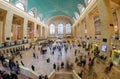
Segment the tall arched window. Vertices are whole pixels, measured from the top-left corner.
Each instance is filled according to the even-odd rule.
[[[41,13],[37,16],[37,20],[42,21],[42,14]]]
[[[55,34],[55,25],[54,24],[50,24],[50,34]]]
[[[58,24],[58,34],[63,34],[63,24]]]
[[[66,25],[66,34],[71,34],[71,24],[69,23],[67,24]]]
[[[25,11],[24,3],[23,5],[21,2],[17,2],[15,5],[15,6],[24,11]]]
[[[80,13],[82,13],[85,9],[85,8],[82,4],[78,4],[78,8]]]
[[[78,12],[74,12],[74,14],[77,20],[79,17],[79,16]]]
[[[88,5],[92,0],[87,0]]]
[[[32,8],[28,13],[30,16],[35,17],[37,10],[36,8]]]
[[[4,1],[10,2],[10,0],[6,0]]]
[[[34,17],[34,15],[33,11],[29,11],[28,13],[29,15]]]

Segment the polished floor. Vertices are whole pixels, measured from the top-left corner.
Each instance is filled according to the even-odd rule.
[[[35,67],[35,72],[36,72],[43,75],[47,74],[48,76],[53,70],[53,63],[56,63],[57,65],[59,64],[60,66],[61,62],[64,62],[66,67],[66,62],[68,59],[70,63],[73,63],[73,68],[76,72],[80,72],[81,68],[82,70],[83,68],[78,66],[74,63],[75,59],[75,57],[78,57],[86,55],[87,57],[87,62],[88,63],[88,59],[90,57],[92,58],[93,56],[91,53],[90,56],[88,56],[87,55],[88,51],[85,51],[85,49],[81,47],[77,47],[77,46],[74,47],[70,45],[68,45],[68,50],[66,53],[63,47],[62,52],[62,56],[60,56],[60,54],[58,50],[55,50],[55,51],[54,55],[51,54],[52,50],[51,52],[49,48],[47,48],[47,53],[44,55],[41,54],[39,50],[38,52],[38,46],[35,47],[35,50],[31,49],[27,51],[22,52],[23,59],[19,59],[21,58],[19,56],[15,59],[19,61],[22,60],[24,63],[26,68],[27,67],[31,69],[31,65],[34,65]],[[103,63],[100,59],[99,63],[96,63],[98,60],[96,57],[95,62],[93,68],[91,72],[88,72],[88,64],[87,64],[86,63],[86,65],[84,69],[83,79],[119,79],[120,77],[120,70],[115,67],[112,68],[111,72],[107,74],[104,72],[107,65],[106,63]],[[34,52],[38,55],[38,59],[36,58],[35,60],[33,57],[33,52]],[[80,49],[80,53],[78,52],[77,51],[77,56],[75,56],[75,50],[76,48],[79,52]],[[46,60],[48,58],[50,58],[50,63],[47,63]],[[62,72],[66,71],[65,67],[64,69],[60,69],[61,73]],[[71,50],[70,48],[71,46]]]
[[[40,46],[36,45],[35,50],[31,49],[27,51],[23,51],[21,52],[23,57],[21,60],[20,56],[18,56],[14,59],[17,60],[18,60],[20,64],[21,65],[20,61],[22,60],[25,65],[25,67],[29,68],[30,69],[31,69],[31,65],[34,65],[35,67],[35,72],[42,75],[47,75],[45,74],[49,75],[53,70],[53,64],[55,63],[60,66],[61,62],[64,62],[65,63],[65,67],[56,72],[64,72],[68,71],[66,69],[66,61],[69,61],[69,63],[73,63],[73,68],[77,73],[81,71],[82,70],[84,70],[84,73],[82,79],[119,79],[120,77],[120,70],[115,67],[113,67],[111,71],[107,74],[104,72],[107,65],[107,63],[103,63],[100,59],[99,62],[100,63],[97,63],[98,59],[96,57],[95,61],[92,71],[89,72],[88,69],[88,61],[89,57],[93,58],[93,56],[91,53],[89,56],[87,55],[88,51],[85,51],[85,49],[81,47],[77,47],[76,44],[74,48],[72,45],[68,45],[68,50],[66,53],[63,47],[62,50],[62,55],[59,54],[61,53],[57,50],[56,49],[54,55],[50,53],[53,51],[48,48],[47,49],[47,53],[43,55],[38,49],[38,47]],[[86,68],[83,68],[79,66],[78,66],[73,62],[75,62],[75,58],[77,57],[79,58],[80,56],[84,56],[86,55],[87,57],[87,63],[85,67]],[[80,54],[78,51],[76,57],[75,55],[75,49],[80,50]],[[34,58],[33,56],[33,52],[35,52],[35,53],[38,57],[39,58]],[[50,58],[50,63],[47,63],[46,60],[48,58]],[[61,79],[62,78],[56,78],[56,77],[60,76],[58,75],[57,74],[55,78],[56,79]],[[18,79],[22,79],[24,78],[20,78]],[[65,79],[63,77],[62,79]],[[68,77],[67,74],[66,76]],[[72,78],[67,78],[70,79]],[[70,48],[71,46],[71,50]]]

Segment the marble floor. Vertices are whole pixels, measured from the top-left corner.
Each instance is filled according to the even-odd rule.
[[[39,46],[36,45],[35,50],[32,49],[25,51],[20,52],[22,53],[23,58],[21,59],[20,56],[18,56],[14,59],[19,61],[19,64],[21,60],[22,60],[25,65],[25,67],[27,67],[31,69],[31,65],[34,65],[35,67],[35,72],[39,74],[45,75],[45,74],[49,75],[53,70],[53,63],[57,63],[55,64],[59,63],[60,66],[61,62],[64,62],[66,67],[66,62],[68,59],[70,63],[73,63],[73,69],[77,72],[79,72],[82,68],[78,66],[73,62],[75,62],[75,58],[81,56],[82,54],[82,56],[86,55],[87,57],[87,62],[88,64],[88,59],[89,57],[93,57],[92,54],[89,56],[87,56],[87,52],[89,51],[84,51],[86,50],[81,47],[76,47],[78,46],[73,47],[70,45],[68,45],[68,50],[66,53],[63,47],[62,50],[62,56],[60,56],[60,54],[58,50],[55,50],[55,51],[54,55],[50,53],[53,52],[49,50],[51,49],[47,48],[47,53],[45,55],[41,54],[39,50],[38,49]],[[95,59],[95,61],[92,72],[88,72],[88,65],[87,63],[84,69],[83,79],[119,79],[120,77],[120,70],[119,70],[115,67],[112,68],[111,72],[107,74],[105,73],[104,72],[105,69],[107,65],[106,63],[102,63],[101,61],[98,63],[96,63],[97,59]],[[76,57],[75,55],[75,49],[80,50],[80,54],[78,51]],[[35,54],[39,57],[35,59],[33,56],[33,52],[35,52]],[[47,63],[46,60],[48,58],[50,58],[50,63]],[[67,69],[62,69],[63,71]],[[70,46],[72,47],[70,50]]]

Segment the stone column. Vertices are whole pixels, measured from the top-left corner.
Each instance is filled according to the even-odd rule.
[[[118,21],[118,25],[119,35],[119,39],[120,37],[120,8],[116,10],[117,17]]]
[[[82,24],[83,23],[79,22],[79,37],[82,37]]]
[[[5,29],[4,34],[5,32],[5,41],[11,41],[11,30],[13,17],[13,13],[10,11],[8,11],[6,17]],[[10,40],[7,40],[7,38],[10,38]]]
[[[81,37],[84,38],[85,36],[85,22],[82,22],[80,28],[81,30],[80,34],[81,32]]]
[[[95,35],[95,30],[93,17],[90,13],[90,15],[87,15],[85,20],[86,22],[87,32],[87,36],[92,37],[96,36]]]
[[[79,38],[80,36],[80,23],[76,26],[78,27],[77,30],[78,34],[77,32]]]
[[[37,39],[37,25],[34,21],[34,41],[38,40]]]
[[[115,33],[114,30],[114,24],[113,26],[114,22],[112,12],[110,5],[110,0],[98,0],[97,3],[97,5],[98,9],[101,22],[101,27],[100,25],[102,37],[101,41],[102,41],[100,44],[100,50],[102,45],[106,45],[107,47],[107,53],[103,53],[105,52],[101,51],[102,54],[106,54],[109,53],[110,49],[110,45],[112,37]],[[103,42],[103,40],[108,40],[105,42]]]
[[[76,28],[77,30],[77,26],[75,26],[74,29],[74,36],[76,39],[77,32]]]
[[[41,26],[41,35],[40,34],[41,38],[43,38],[42,33],[43,29],[42,28],[44,26]]]
[[[40,24],[40,38],[42,38],[42,26]]]
[[[12,26],[12,37],[11,41],[17,41],[17,33],[18,29],[17,31],[17,26],[18,25],[14,24]]]
[[[75,26],[72,26],[71,29],[73,38],[74,36],[75,38],[75,30],[74,32]]]
[[[76,31],[75,36],[78,37],[78,25],[76,25],[75,31],[75,33]]]
[[[55,37],[58,36],[58,27],[56,23],[55,28]]]
[[[23,38],[25,39],[26,38],[27,40],[27,33],[28,29],[27,31],[28,23],[28,19],[26,18],[24,18],[23,31]]]
[[[3,36],[3,21],[0,21],[0,43],[4,42],[3,41],[3,38],[2,40]]]
[[[63,36],[66,36],[66,24],[64,24],[63,27]]]
[[[77,37],[79,37],[79,24],[78,24],[76,29],[77,31]]]

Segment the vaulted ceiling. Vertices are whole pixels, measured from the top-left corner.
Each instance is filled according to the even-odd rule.
[[[36,16],[40,14],[42,14],[42,18],[45,20],[46,20],[54,16],[60,15],[64,15],[69,17],[72,18],[75,16],[74,13],[74,12],[78,12],[79,14],[79,11],[77,7],[78,7],[78,4],[82,4],[85,8],[85,2],[84,1],[86,0],[27,0],[27,12],[32,8],[36,8],[37,9],[37,13]],[[13,0],[15,4],[15,2],[18,0]]]

